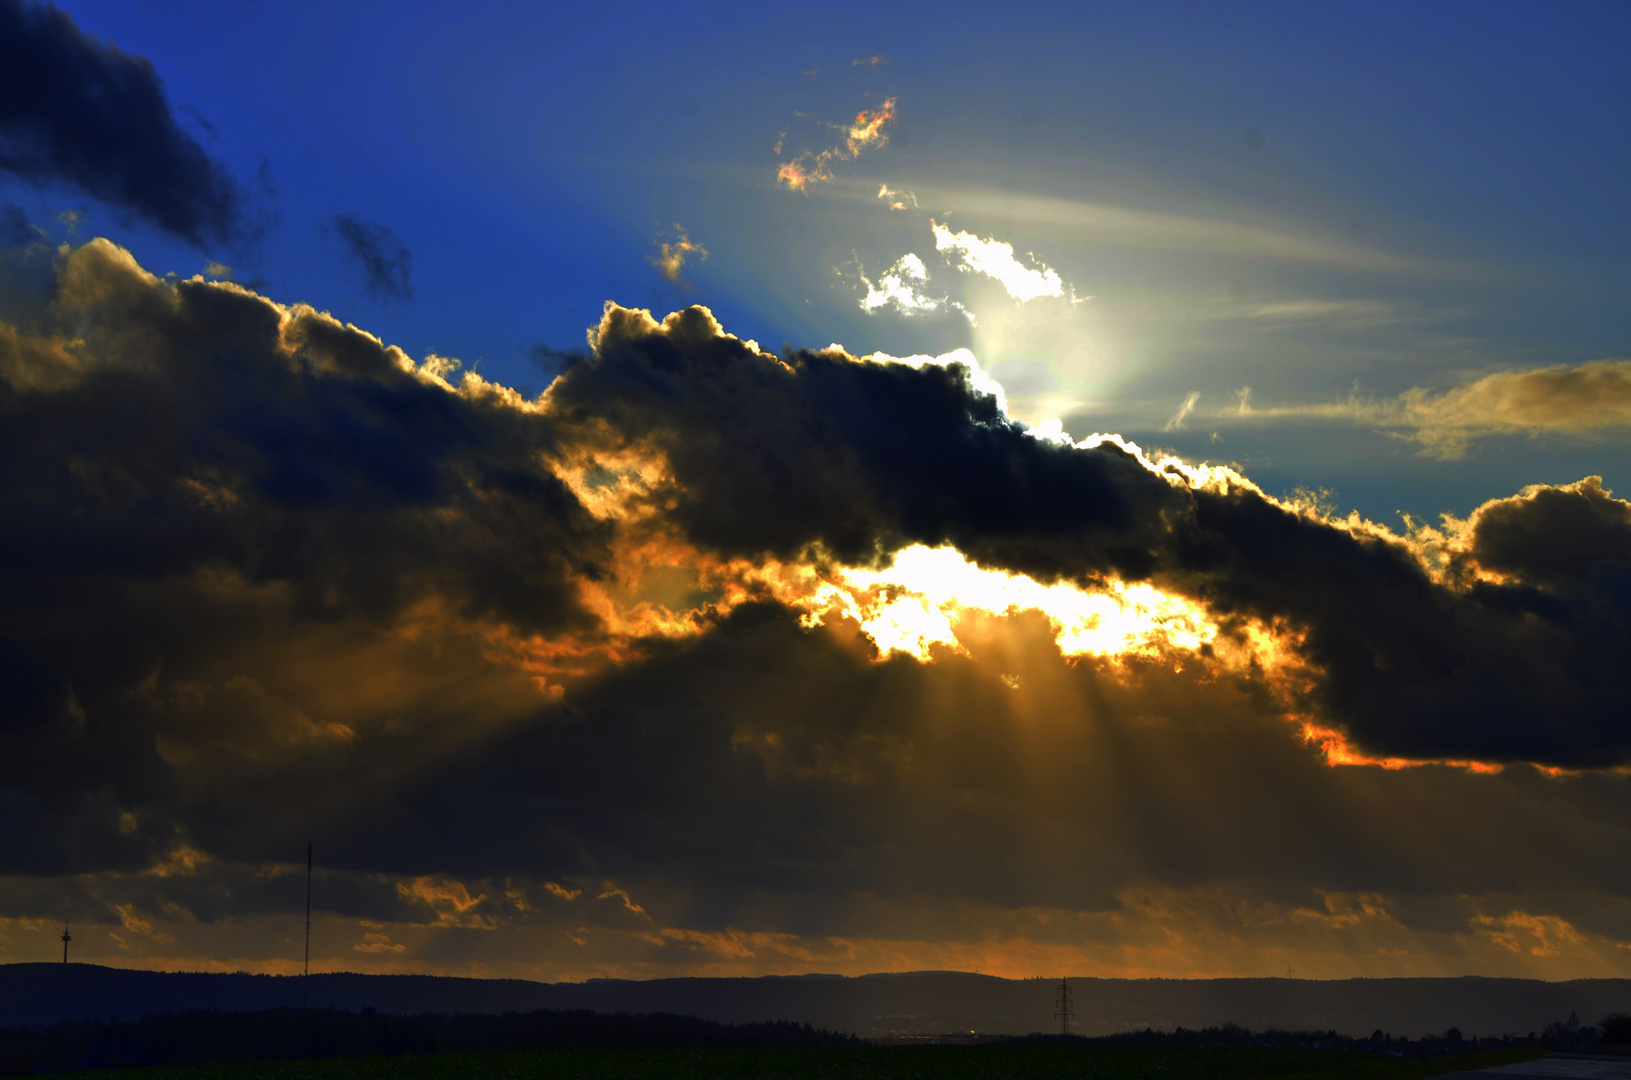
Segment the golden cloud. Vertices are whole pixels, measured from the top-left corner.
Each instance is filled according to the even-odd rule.
[[[705,260],[708,253],[705,247],[691,240],[686,228],[675,222],[675,237],[671,240],[659,240],[657,244],[659,251],[651,262],[669,282],[689,288],[680,274],[688,257],[695,256],[700,260]]]
[[[831,167],[835,162],[852,160],[865,150],[885,146],[888,142],[887,126],[895,120],[896,99],[891,97],[883,100],[876,109],[859,111],[853,121],[846,125],[834,125],[843,135],[843,140],[839,145],[818,151],[807,148],[778,169],[777,180],[789,190],[806,193],[811,184],[832,182],[835,178]],[[780,153],[781,143],[778,139],[776,152]]]

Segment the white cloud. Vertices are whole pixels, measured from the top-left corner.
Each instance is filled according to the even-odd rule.
[[[1031,256],[1040,269],[1033,269],[1022,264],[1016,257],[1012,244],[994,239],[986,239],[964,231],[954,232],[931,219],[937,249],[943,252],[952,252],[959,258],[963,269],[976,271],[1000,282],[1012,297],[1023,302],[1047,296],[1060,297],[1065,295],[1065,286],[1059,274]]]
[[[959,303],[928,295],[924,288],[928,279],[927,269],[922,259],[914,253],[907,252],[873,282],[862,270],[859,276],[867,291],[860,301],[860,308],[870,314],[890,305],[904,315],[924,314],[949,308],[960,310],[972,320],[972,316]]]
[[[1032,426],[1027,429],[1027,433],[1040,440],[1066,446],[1075,446],[1075,441],[1065,429],[1061,418],[1054,417]]]
[[[939,302],[923,293],[920,287],[927,282],[927,269],[920,257],[912,253],[906,253],[881,275],[876,285],[862,272],[860,276],[868,291],[860,302],[861,309],[870,313],[891,305],[906,314],[934,311],[939,307]]]

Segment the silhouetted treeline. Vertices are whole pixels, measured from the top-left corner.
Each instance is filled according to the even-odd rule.
[[[1562,1021],[1548,1027],[1543,1038],[1532,1032],[1525,1036],[1478,1037],[1465,1035],[1453,1026],[1441,1035],[1429,1034],[1413,1039],[1403,1036],[1396,1038],[1378,1028],[1370,1037],[1356,1037],[1328,1031],[1251,1030],[1234,1024],[1198,1029],[1177,1028],[1164,1030],[1148,1029],[1095,1037],[1048,1034],[1034,1034],[1018,1041],[1028,1042],[1201,1047],[1329,1049],[1361,1051],[1411,1057],[1463,1053],[1537,1042],[1560,1049],[1582,1049],[1585,1032],[1595,1047],[1596,1031],[1588,1027],[1572,1033]],[[1625,1017],[1627,1028],[1631,1033],[1631,1017]],[[1561,1032],[1567,1039],[1556,1037]]]
[[[514,1051],[860,1045],[857,1037],[786,1021],[726,1025],[673,1014],[609,1015],[590,1012],[541,1010],[527,1013],[395,1015],[366,1011],[278,1009],[231,1013],[204,1010],[150,1015],[131,1021],[72,1021],[46,1026],[0,1030],[0,1074],[47,1073],[77,1070],[248,1061]]]

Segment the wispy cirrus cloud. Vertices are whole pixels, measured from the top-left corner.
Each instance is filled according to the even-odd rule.
[[[1369,327],[1421,321],[1426,317],[1401,311],[1397,305],[1384,300],[1354,299],[1335,300],[1306,298],[1297,300],[1276,301],[1250,305],[1241,312],[1241,317],[1282,325],[1293,325],[1317,322],[1342,327]]]
[[[1187,418],[1194,410],[1200,398],[1199,392],[1192,391],[1188,393],[1171,418],[1163,425],[1162,430],[1168,432],[1183,430]]]
[[[1463,452],[1468,440],[1485,434],[1542,434],[1587,435],[1615,429],[1631,429],[1631,359],[1609,359],[1575,367],[1555,367],[1489,374],[1440,394],[1414,389],[1401,396],[1398,407],[1405,423],[1416,429],[1413,437],[1435,452],[1449,457]]]
[[[1248,418],[1260,422],[1281,419],[1318,418],[1343,419],[1395,432],[1422,445],[1424,454],[1449,459],[1463,457],[1476,439],[1501,435],[1587,437],[1631,429],[1631,359],[1607,359],[1573,367],[1564,366],[1491,373],[1442,391],[1415,387],[1391,398],[1366,397],[1356,390],[1338,401],[1271,405],[1253,404],[1249,386],[1235,391],[1236,403],[1211,414],[1219,418]]]

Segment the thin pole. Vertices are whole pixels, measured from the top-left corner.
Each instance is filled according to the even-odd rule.
[[[308,873],[306,903],[305,936],[305,951],[303,969],[303,1009],[307,1008],[309,992],[309,965],[311,918],[312,860],[312,845],[308,842],[307,863]]]
[[[63,942],[63,962],[66,966],[68,962],[68,945],[71,939],[71,935],[68,926],[65,924],[64,930],[60,940]]]

